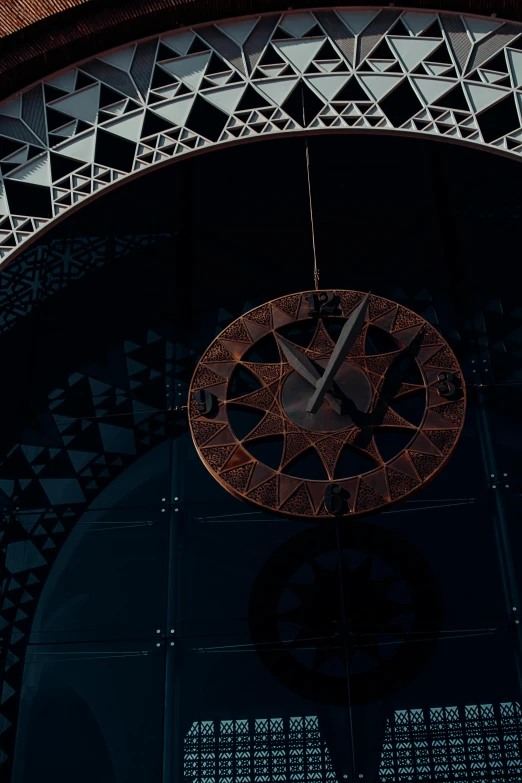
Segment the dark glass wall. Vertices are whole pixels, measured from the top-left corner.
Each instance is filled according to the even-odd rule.
[[[164,169],[113,192],[68,219],[4,271],[0,279],[3,380],[0,386],[0,500],[4,513],[3,631],[7,649],[0,735],[6,755],[16,742],[13,781],[23,783],[40,780],[112,783],[296,781],[519,780],[522,774],[517,586],[520,581],[519,481],[522,314],[516,276],[521,216],[517,166],[511,161],[448,145],[383,137],[338,136],[310,140],[312,195],[322,287],[370,290],[413,308],[438,328],[457,352],[468,386],[469,405],[464,433],[449,466],[421,494],[379,515],[328,527],[268,516],[228,495],[205,470],[190,440],[184,406],[193,368],[206,345],[231,321],[258,303],[313,286],[312,250],[303,140],[270,141],[219,152]],[[348,619],[367,634],[347,642],[340,630]]]

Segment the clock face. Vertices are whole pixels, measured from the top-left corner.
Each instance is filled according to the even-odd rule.
[[[271,301],[246,313],[221,332],[204,353],[194,373],[189,394],[189,420],[196,448],[207,468],[229,492],[272,513],[303,518],[346,517],[374,512],[419,490],[442,469],[454,449],[462,428],[465,412],[465,391],[460,368],[452,351],[440,334],[417,314],[392,301],[354,290],[300,292]],[[245,426],[249,411],[254,420]]]

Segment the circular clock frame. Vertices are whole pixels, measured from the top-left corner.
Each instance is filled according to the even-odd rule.
[[[309,519],[351,517],[377,512],[419,491],[443,469],[458,443],[465,417],[466,392],[461,369],[450,346],[431,324],[405,306],[372,294],[368,296],[364,323],[338,370],[339,376],[353,377],[361,371],[372,389],[363,424],[346,417],[346,426],[329,425],[329,404],[325,398],[316,417],[324,423],[311,425],[302,403],[298,418],[284,401],[284,390],[292,383],[297,389],[306,384],[280,348],[281,330],[290,325],[316,319],[316,331],[308,347],[293,345],[319,368],[327,364],[336,345],[325,327],[326,319],[344,324],[356,311],[366,295],[361,291],[339,290],[301,292],[280,297],[250,310],[225,328],[205,351],[194,372],[189,392],[189,421],[194,444],[205,466],[219,483],[235,497],[254,504],[272,514]],[[405,352],[414,358],[423,383],[401,383],[394,401],[412,394],[424,394],[425,408],[420,424],[414,426],[380,398],[389,371]],[[367,472],[344,478],[335,478],[335,469],[343,448],[352,448],[374,459],[375,467]],[[257,460],[248,450],[249,442],[281,435],[285,441],[279,470]],[[315,449],[329,478],[317,480],[300,478],[285,472],[292,462],[309,449]],[[227,411],[230,403],[263,412],[263,418],[243,440],[235,436]],[[408,444],[387,462],[380,456],[374,436],[377,431],[409,431],[412,436]],[[243,360],[256,343],[271,333],[278,337],[280,362],[252,362]],[[237,367],[244,367],[261,385],[256,391],[229,399],[229,384]],[[397,349],[381,354],[366,353],[366,335],[370,325],[390,335]],[[299,425],[299,415],[307,424]]]

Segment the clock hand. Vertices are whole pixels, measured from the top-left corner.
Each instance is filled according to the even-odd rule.
[[[314,387],[321,378],[321,375],[309,358],[279,335],[275,335],[277,342],[292,368],[297,372]],[[325,396],[330,405],[335,412],[341,414],[341,406],[339,401],[328,391]]]
[[[350,316],[344,325],[330,358],[329,362],[321,378],[315,383],[315,390],[308,402],[306,410],[312,413],[316,413],[320,406],[326,393],[331,389],[334,378],[350,349],[359,335],[365,320],[366,311],[370,293],[368,293]]]

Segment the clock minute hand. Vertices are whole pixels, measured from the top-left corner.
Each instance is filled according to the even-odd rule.
[[[287,342],[280,336],[276,334],[276,339],[290,366],[314,387],[321,378],[321,375],[314,365],[306,355]],[[326,396],[331,408],[340,414],[341,408],[339,401],[331,394],[327,392]]]
[[[350,349],[359,335],[365,320],[367,306],[370,295],[369,292],[363,299],[344,325],[330,358],[329,362],[321,378],[315,383],[315,390],[308,402],[306,410],[312,413],[316,413],[320,406],[325,395],[330,391],[334,378]]]

